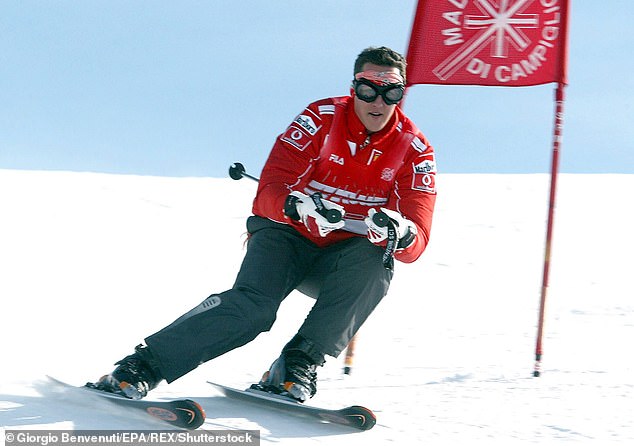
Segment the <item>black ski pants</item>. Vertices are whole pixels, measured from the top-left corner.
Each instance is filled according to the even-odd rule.
[[[387,292],[394,272],[384,267],[382,261],[383,250],[362,237],[355,237],[321,249],[292,228],[257,216],[251,216],[247,222],[247,228],[250,235],[245,256],[233,288],[219,294],[213,294],[174,322],[145,340],[158,363],[159,371],[168,382],[172,382],[203,363],[249,342],[262,332],[270,329],[275,320],[277,311],[283,299],[296,289],[317,300],[297,333],[313,344],[322,354],[337,357]]]

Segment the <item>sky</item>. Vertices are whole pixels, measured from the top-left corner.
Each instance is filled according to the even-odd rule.
[[[348,94],[355,56],[365,47],[385,45],[405,54],[416,4],[416,0],[358,1],[325,0],[311,3],[286,0],[135,1],[121,0],[0,0],[0,168],[11,169],[83,171],[160,176],[225,177],[230,164],[241,161],[250,173],[258,176],[275,139],[307,104],[321,98]],[[571,173],[634,173],[634,69],[631,54],[634,43],[631,2],[623,0],[601,2],[572,0],[569,36],[569,83],[566,92],[560,171]],[[403,109],[435,146],[440,173],[546,173],[551,167],[554,84],[520,88],[416,85],[410,89]]]

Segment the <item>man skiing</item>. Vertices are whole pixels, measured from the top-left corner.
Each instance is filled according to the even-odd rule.
[[[434,152],[426,138],[397,106],[403,97],[406,79],[406,62],[400,54],[386,47],[371,47],[361,52],[356,60],[350,95],[319,100],[309,105],[276,140],[263,170],[253,205],[253,214],[247,221],[248,238],[247,251],[233,287],[219,294],[213,294],[169,325],[151,336],[130,355],[117,362],[115,370],[90,386],[140,399],[164,380],[172,382],[205,362],[251,341],[260,333],[271,328],[282,300],[295,289],[315,298],[315,303],[298,332],[286,345],[257,386],[262,390],[288,396],[302,402],[316,394],[317,367],[324,364],[326,355],[337,357],[387,292],[393,273],[393,264],[385,261],[387,245],[391,243],[393,258],[403,262],[413,262],[420,256],[428,243],[436,194]]]

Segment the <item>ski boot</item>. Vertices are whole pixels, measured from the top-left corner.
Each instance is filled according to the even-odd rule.
[[[317,390],[317,376],[316,367],[324,364],[324,356],[316,350],[314,344],[297,335],[285,346],[280,356],[274,361],[269,370],[265,373],[258,384],[254,384],[251,388],[288,397],[300,402],[304,402],[315,395]]]
[[[148,392],[156,387],[163,378],[158,370],[156,362],[148,348],[138,344],[133,354],[127,356],[114,364],[118,366],[111,374],[103,376],[100,380],[95,383],[87,383],[86,387],[120,395],[132,399],[140,399],[146,396]]]

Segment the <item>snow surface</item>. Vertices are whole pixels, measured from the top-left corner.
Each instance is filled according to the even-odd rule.
[[[369,432],[356,432],[236,403],[220,396],[204,381],[211,380],[242,388],[258,379],[301,323],[312,301],[295,292],[282,304],[275,327],[246,346],[206,364],[171,385],[163,384],[151,394],[151,398],[192,397],[200,402],[209,414],[203,429],[260,429],[261,443],[285,445],[486,444],[628,443],[634,440],[634,375],[631,343],[634,339],[634,306],[632,276],[634,245],[634,175],[560,175],[541,378],[532,377],[547,211],[549,175],[446,175],[438,176],[439,193],[431,243],[423,258],[411,265],[398,264],[390,293],[360,332],[353,375],[342,376],[342,358],[330,359],[320,371],[319,393],[310,403],[330,407],[357,404],[369,406],[378,415],[378,425]],[[146,417],[117,413],[108,405],[78,397],[48,384],[47,374],[78,386],[111,370],[113,362],[128,354],[134,345],[210,295],[230,287],[244,252],[244,225],[256,187],[248,180],[143,177],[80,173],[0,170],[0,274],[2,362],[0,373],[0,425],[12,429],[152,429],[165,427]]]

